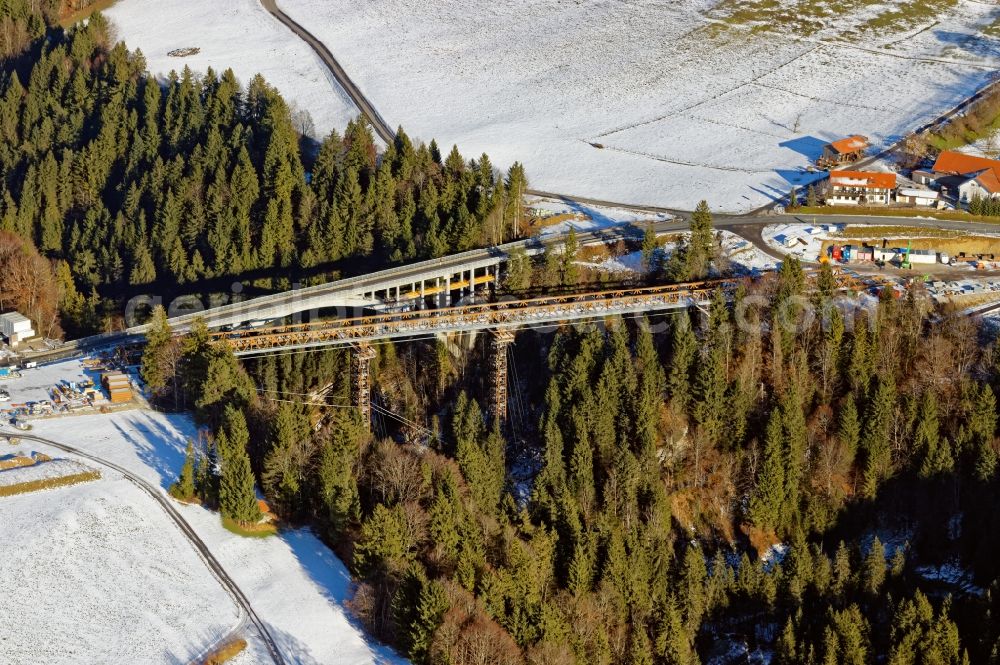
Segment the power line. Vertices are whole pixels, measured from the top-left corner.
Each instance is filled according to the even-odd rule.
[[[287,395],[303,396],[308,397],[312,397],[315,393],[303,393],[291,391],[282,391],[276,390],[257,387],[257,392],[264,392],[276,394]]]
[[[299,404],[303,404],[313,406],[317,406],[339,408],[359,408],[355,405],[301,400],[290,400],[274,397],[270,395],[265,395],[266,399],[277,402]],[[255,387],[258,393],[268,393],[289,396],[314,397],[309,393],[302,393],[291,391],[281,391]]]
[[[408,425],[432,438],[437,438],[437,435],[431,430],[413,421],[403,417],[379,406],[373,402],[371,407],[381,414],[394,419],[404,424]]]
[[[524,401],[520,386],[519,376],[516,362],[514,362],[514,356],[512,348],[508,348],[509,354],[509,359],[514,377],[515,391],[515,398],[514,402],[517,404],[518,414],[518,420],[520,428],[523,432],[525,428],[527,410]]]
[[[289,400],[271,397],[267,397],[268,400],[276,402],[321,407],[341,408],[354,409],[359,407],[352,405],[332,404],[321,402],[312,402],[300,400]]]

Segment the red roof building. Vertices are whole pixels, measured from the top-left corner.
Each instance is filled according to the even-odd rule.
[[[1000,161],[954,151],[942,151],[932,167],[938,186],[963,203],[967,203],[976,197],[989,198],[1000,197]]]
[[[869,146],[869,141],[865,136],[855,135],[832,142],[824,146],[822,156],[817,163],[823,167],[832,167],[853,162],[861,158]]]
[[[1000,169],[1000,161],[953,151],[942,151],[939,155],[932,168],[935,173],[951,175],[971,175],[986,170]]]
[[[830,171],[829,188],[826,199],[829,205],[881,205],[888,204],[896,187],[896,173],[890,173],[842,170]]]

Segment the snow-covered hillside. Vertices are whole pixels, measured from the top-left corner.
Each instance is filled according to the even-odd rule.
[[[211,66],[218,74],[230,67],[245,86],[257,72],[278,89],[297,111],[309,113],[314,128],[310,135],[322,137],[332,129],[342,130],[348,121],[359,114],[353,104],[310,48],[263,9],[258,0],[232,0],[206,2],[202,0],[120,0],[105,12],[117,28],[117,35],[132,49],[141,49],[153,74],[162,75],[189,66],[194,72],[203,72]],[[198,48],[201,52],[187,57],[170,57],[168,52],[182,48]],[[296,118],[301,122],[305,117],[299,113]]]
[[[350,596],[350,575],[344,564],[308,530],[282,531],[278,536],[262,539],[237,536],[222,527],[218,514],[197,506],[177,507],[248,597],[256,612],[268,625],[280,648],[292,662],[356,665],[406,663],[388,648],[377,644],[348,617],[344,604]],[[197,434],[190,417],[140,410],[34,421],[33,434],[73,445],[126,468],[166,490],[175,479],[183,462],[187,438]],[[245,662],[270,662],[261,642],[248,635],[251,652]],[[71,456],[33,443],[31,448],[54,455]],[[118,660],[111,658],[102,662],[165,662],[157,659]],[[65,366],[69,376],[78,371],[73,360],[53,367]],[[186,570],[207,571],[200,562],[187,565]],[[146,510],[159,510],[150,499]],[[3,528],[3,512],[0,512],[0,534]],[[165,597],[172,598],[171,592],[160,590]],[[51,365],[45,372],[54,373]]]
[[[185,663],[240,622],[237,607],[159,506],[128,481],[110,471],[98,482],[0,498],[0,578],[3,590],[0,605],[0,661],[8,663]]]
[[[916,25],[861,28],[893,3],[862,3],[855,16],[829,15],[825,27],[806,34],[780,30],[751,32],[748,23],[720,28],[727,3],[704,0],[550,2],[441,0],[431,3],[408,0],[279,0],[280,7],[324,42],[392,126],[401,124],[414,136],[448,145],[454,142],[469,156],[487,151],[496,165],[523,160],[535,188],[618,201],[691,208],[704,197],[718,210],[743,211],[768,203],[776,194],[815,177],[803,171],[826,141],[857,132],[879,143],[891,140],[951,107],[987,81],[997,65],[996,40],[972,34],[993,19],[994,5],[964,1]]]
[[[86,466],[101,470],[101,481],[0,499],[0,664],[11,654],[15,663],[101,662],[110,665],[187,662],[238,622],[236,606],[156,502],[114,471],[87,460]],[[224,529],[217,512],[175,502],[175,506],[246,596],[278,644],[288,662],[347,665],[403,665],[407,661],[373,640],[349,615],[344,605],[352,593],[349,570],[311,531],[286,529],[269,538],[245,538]],[[181,470],[188,439],[199,435],[190,416],[134,409],[112,413],[33,419],[31,434],[75,447],[127,469],[166,492]],[[22,377],[5,382],[13,404],[46,397],[46,387],[63,380],[79,380],[85,375],[81,359],[24,370]],[[17,446],[1,443],[0,455],[36,452],[73,461],[74,456],[38,442],[23,440]],[[241,665],[271,662],[263,643],[247,628],[248,651],[235,662]],[[16,436],[3,420],[0,429]]]

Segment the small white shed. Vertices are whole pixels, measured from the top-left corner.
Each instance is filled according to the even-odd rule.
[[[897,192],[897,202],[919,206],[925,206],[932,207],[937,205],[939,198],[939,193],[933,190],[917,188],[899,188]]]
[[[11,346],[16,346],[21,342],[35,336],[30,319],[17,312],[9,312],[4,314],[0,315],[0,332],[7,340]]]

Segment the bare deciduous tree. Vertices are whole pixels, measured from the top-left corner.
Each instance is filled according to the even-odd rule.
[[[39,335],[51,338],[61,335],[58,313],[59,287],[52,265],[27,241],[12,233],[0,231],[0,309],[15,309],[31,319]]]

